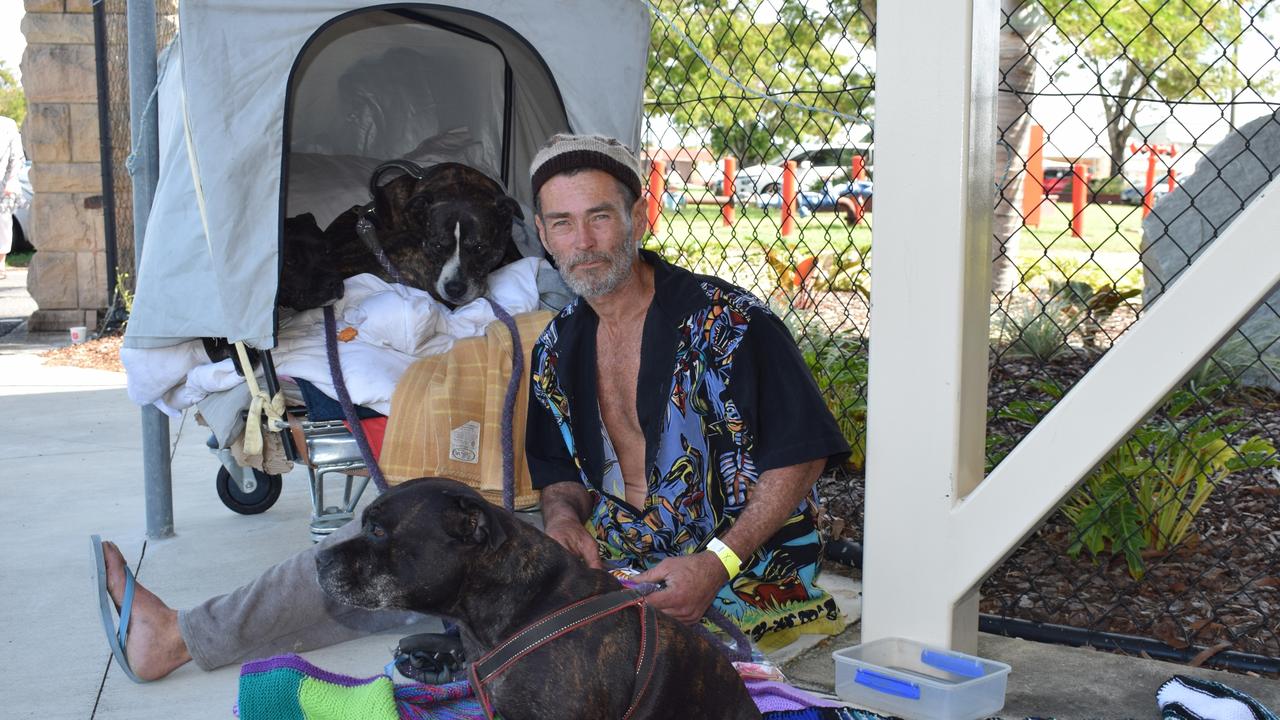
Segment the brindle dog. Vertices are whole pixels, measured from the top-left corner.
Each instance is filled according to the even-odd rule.
[[[505,194],[498,183],[471,167],[456,163],[443,163],[427,168],[419,179],[408,172],[373,188],[372,215],[377,242],[390,264],[406,284],[425,291],[450,306],[459,306],[485,294],[489,272],[521,258],[510,233],[514,219],[524,217],[518,202]],[[322,233],[316,232],[314,219],[307,215],[287,219],[284,226],[283,267],[279,304],[301,310],[321,306],[341,296],[341,280],[357,274],[372,273],[391,283],[396,279],[357,234],[356,226],[363,209],[357,205],[336,217]]]
[[[372,503],[363,513],[363,534],[321,551],[316,558],[320,585],[331,597],[346,604],[373,609],[394,607],[456,619],[467,658],[479,658],[510,636],[544,616],[580,600],[620,589],[620,583],[606,572],[590,569],[543,533],[485,501],[477,492],[450,479],[423,478],[395,487]],[[631,608],[567,633],[529,654],[486,686],[496,712],[507,720],[596,719],[619,720],[632,700],[641,641],[639,613]],[[724,653],[691,629],[658,612],[658,656],[652,678],[632,717],[636,720],[668,718],[760,718],[760,714]]]

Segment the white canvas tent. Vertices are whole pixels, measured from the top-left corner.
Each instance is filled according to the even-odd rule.
[[[505,182],[513,196],[530,205],[527,166],[538,146],[554,131],[610,134],[637,148],[649,29],[647,10],[636,0],[462,0],[457,2],[376,4],[351,0],[184,0],[180,7],[180,38],[165,52],[159,82],[160,176],[146,234],[126,346],[160,347],[197,337],[229,338],[267,349],[273,345],[282,218],[310,210],[323,225],[327,215],[368,199],[367,170],[380,161],[404,156],[461,158]]]

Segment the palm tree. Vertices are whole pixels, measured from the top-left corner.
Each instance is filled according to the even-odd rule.
[[[1001,0],[1001,22],[997,111],[996,125],[999,133],[995,150],[995,178],[997,195],[991,242],[992,272],[992,290],[997,299],[1004,299],[1020,281],[1020,275],[1015,260],[1024,219],[1022,212],[1023,177],[1027,158],[1027,137],[1031,122],[1029,106],[1035,91],[1035,43],[1051,23],[1039,5],[1021,0]]]

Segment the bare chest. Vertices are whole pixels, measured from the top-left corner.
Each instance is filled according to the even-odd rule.
[[[614,443],[626,443],[630,434],[641,437],[636,410],[637,386],[640,362],[640,334],[637,330],[633,335],[607,336],[603,333],[597,335],[597,391],[602,419]]]

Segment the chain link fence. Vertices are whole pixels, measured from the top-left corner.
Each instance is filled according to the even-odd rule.
[[[132,200],[132,181],[125,164],[131,150],[128,59],[127,0],[104,0],[106,39],[106,68],[108,95],[106,102],[108,116],[111,180],[114,196],[114,228],[116,245],[117,275],[124,289],[132,291],[135,281]]]
[[[1280,168],[1280,53],[1280,22],[1271,2],[1027,0],[1004,3],[999,96],[1001,147],[1010,159],[999,183],[994,239],[1000,252],[995,268],[988,441],[990,465],[999,461],[1094,364]],[[1155,639],[1144,648],[1167,657],[1234,660],[1237,666],[1280,670],[1280,489],[1277,467],[1280,302],[1264,304],[1133,433],[1115,448],[1060,509],[983,587],[983,610],[998,616]]]
[[[1002,0],[993,239],[988,461],[994,467],[1110,347],[1280,167],[1280,22],[1272,3],[1187,0]],[[645,154],[650,164],[652,247],[680,265],[728,278],[768,300],[792,329],[855,453],[846,468],[819,481],[832,537],[861,538],[874,160],[875,2],[651,0],[653,27],[646,102]],[[1057,639],[1115,646],[1183,660],[1235,659],[1237,666],[1280,672],[1280,478],[1275,448],[1280,441],[1280,301],[1265,304],[1132,435],[1124,440],[1030,539],[987,580],[982,589],[985,628],[998,631],[1053,627]]]
[[[864,440],[874,146],[871,138],[874,10],[855,2],[818,3],[780,0],[723,3],[681,0],[650,2],[654,17],[646,99],[645,155],[651,166],[651,201],[662,206],[650,244],[676,264],[731,280],[765,299],[789,324],[856,453],[851,468],[860,473]]]

